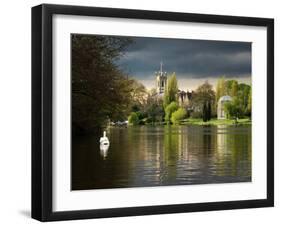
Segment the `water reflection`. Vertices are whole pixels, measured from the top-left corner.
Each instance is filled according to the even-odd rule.
[[[108,150],[110,145],[108,143],[106,144],[101,143],[100,146],[100,153],[103,158],[106,158],[108,153]]]
[[[110,128],[109,135],[110,147],[99,147],[98,137],[93,136],[83,137],[73,139],[72,160],[72,189],[88,189],[145,186],[172,185],[187,184],[220,183],[251,181],[251,126],[223,126],[213,127],[191,126],[165,126],[153,127],[143,126],[141,127],[134,127],[122,128],[116,127]]]

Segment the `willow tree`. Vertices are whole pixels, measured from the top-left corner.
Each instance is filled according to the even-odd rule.
[[[238,95],[238,83],[235,79],[232,83],[231,88],[230,94],[233,98],[234,97]]]
[[[163,101],[164,108],[168,106],[171,102],[175,102],[178,103],[178,85],[176,75],[174,72],[168,79],[167,86],[165,88],[164,99],[164,103]]]
[[[218,79],[216,87],[216,103],[217,103],[220,97],[226,95],[226,84],[225,79],[226,78],[222,77]]]

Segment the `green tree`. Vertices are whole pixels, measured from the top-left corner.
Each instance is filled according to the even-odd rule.
[[[178,109],[178,105],[177,102],[171,102],[167,107],[166,105],[165,112],[165,121],[169,124],[170,122],[172,113],[176,111]]]
[[[121,37],[88,35],[73,34],[71,37],[71,52],[72,62],[71,66],[72,88],[72,134],[89,132],[99,130],[109,119],[120,118],[125,119],[127,114],[126,112],[131,101],[131,83],[123,72],[119,70],[115,63],[117,59],[122,56],[127,46],[131,43],[130,39]]]
[[[139,123],[139,118],[136,112],[132,112],[129,116],[128,119],[128,123],[134,125],[138,125]]]
[[[176,75],[174,72],[168,79],[167,86],[165,87],[164,100],[164,107],[168,106],[171,102],[178,102],[178,87]]]
[[[241,107],[241,103],[238,97],[233,97],[232,101],[230,101],[224,104],[224,109],[226,113],[227,117],[227,118],[234,119],[237,124],[237,119],[241,117],[243,113],[243,109]]]
[[[225,94],[223,95],[227,95],[232,96],[232,89],[233,83],[237,83],[237,84],[239,83],[235,80],[225,80]]]
[[[207,121],[211,120],[212,115],[212,111],[211,102],[208,102],[207,105]]]
[[[202,112],[202,118],[204,122],[211,120],[211,103],[209,102],[205,102],[203,103]]]
[[[156,89],[151,89],[148,93],[146,103],[144,109],[144,110],[147,114],[147,121],[150,122],[154,123],[157,122],[162,122],[165,114],[163,106],[163,102],[162,98],[159,98],[157,94]]]
[[[230,96],[234,97],[237,96],[238,92],[238,83],[235,79],[232,83],[231,88]]]
[[[217,103],[220,97],[226,95],[227,88],[226,87],[225,77],[222,77],[218,79],[216,87],[216,97],[215,95],[216,99],[215,98],[216,103]]]
[[[248,111],[248,102],[251,89],[251,86],[243,83],[240,83],[238,86],[238,92],[237,96],[240,102],[241,107],[243,115],[246,115]]]
[[[185,118],[187,114],[186,110],[185,109],[180,107],[179,109],[172,113],[171,120],[173,124],[178,124],[180,121],[181,120]]]
[[[135,104],[133,104],[131,108],[132,113],[133,112],[137,112],[141,110],[140,109],[139,105]]]
[[[136,106],[140,109],[142,109],[146,101],[147,97],[148,94],[146,89],[144,85],[136,80],[134,79],[130,79],[130,88],[131,108],[136,108]]]
[[[152,122],[154,124],[156,122],[161,122],[163,118],[164,114],[163,108],[162,106],[155,103],[151,104],[147,109],[148,121]]]
[[[214,110],[215,106],[215,93],[211,84],[210,84],[206,81],[205,83],[199,86],[196,90],[193,95],[192,102],[192,106],[194,110],[194,111],[202,113],[201,114],[202,118],[208,120],[211,118],[212,112],[212,107]]]
[[[248,96],[248,100],[247,107],[248,114],[251,118],[252,104],[252,90],[251,88]]]
[[[202,112],[202,118],[204,122],[208,121],[208,115],[207,106],[206,102],[203,103]]]

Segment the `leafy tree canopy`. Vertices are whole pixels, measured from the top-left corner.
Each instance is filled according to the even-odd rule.
[[[178,108],[178,103],[176,102],[171,102],[167,107],[166,105],[165,112],[165,120],[168,124],[170,121],[172,113],[176,111]]]
[[[187,114],[186,110],[183,108],[179,108],[179,109],[172,113],[171,120],[173,124],[178,124],[180,121],[181,120],[185,118]]]
[[[169,76],[167,86],[165,87],[164,100],[164,107],[168,106],[171,102],[178,102],[178,87],[176,75],[174,72],[170,78]]]
[[[119,70],[115,63],[118,58],[122,55],[126,47],[131,43],[130,39],[107,36],[98,36],[74,34],[71,38],[72,38],[72,93],[72,124],[74,133],[86,132],[96,128],[103,126],[108,119],[126,118],[126,112],[131,102],[132,83],[123,72]]]
[[[139,118],[137,113],[135,112],[133,112],[129,115],[128,120],[129,124],[136,125],[140,124],[139,123]]]

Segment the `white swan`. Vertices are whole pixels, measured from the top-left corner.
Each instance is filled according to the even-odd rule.
[[[103,145],[109,146],[109,140],[106,136],[106,131],[103,132],[103,137],[100,138],[100,144]]]
[[[105,158],[107,157],[109,146],[110,143],[108,138],[106,136],[106,131],[103,132],[103,137],[100,138],[100,154]]]

